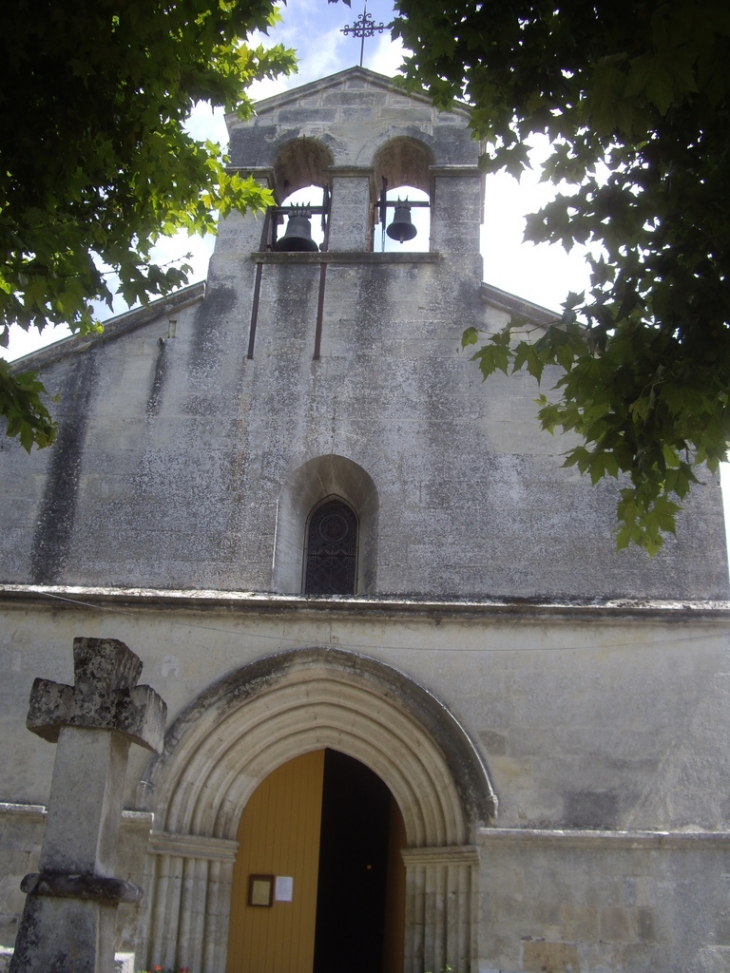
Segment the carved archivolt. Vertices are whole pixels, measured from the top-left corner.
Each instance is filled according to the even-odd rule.
[[[476,851],[471,845],[478,827],[494,819],[495,801],[484,766],[464,730],[434,697],[396,670],[361,656],[332,649],[310,649],[281,653],[244,668],[206,691],[169,729],[164,754],[151,762],[142,790],[153,795],[155,826],[152,838],[148,917],[138,962],[223,973],[235,839],[242,810],[257,786],[278,766],[303,753],[329,747],[352,756],[371,768],[389,787],[403,814],[407,839],[406,970],[438,969],[445,965],[464,971],[475,957],[474,928]],[[214,945],[208,931],[215,929]]]

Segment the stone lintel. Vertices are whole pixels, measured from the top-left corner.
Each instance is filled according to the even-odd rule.
[[[523,620],[529,623],[551,621],[617,621],[644,619],[674,624],[699,619],[726,627],[730,618],[730,600],[631,599],[622,597],[597,599],[487,598],[440,599],[425,597],[363,596],[322,596],[214,589],[111,588],[81,585],[39,585],[2,583],[0,587],[0,601],[9,607],[30,605],[56,612],[112,605],[142,612],[186,611],[193,612],[210,611],[271,614],[311,613],[337,613],[358,617],[392,617],[417,615],[429,618],[460,618],[481,619],[495,616]],[[366,253],[358,254],[252,253],[253,261],[264,263],[286,262],[275,258],[315,258],[297,262],[374,263],[373,257],[395,258],[394,263],[415,263],[437,261],[441,256],[435,253],[384,254]]]
[[[140,901],[144,890],[135,884],[127,881],[111,877],[105,877],[92,874],[78,874],[48,870],[37,873],[31,873],[25,876],[21,883],[21,890],[28,895],[59,898],[70,898],[112,903],[134,903]]]
[[[367,265],[425,264],[440,262],[441,256],[438,252],[409,252],[401,253],[383,252],[351,251],[291,252],[260,251],[252,253],[251,258],[255,263],[270,264],[344,264]]]

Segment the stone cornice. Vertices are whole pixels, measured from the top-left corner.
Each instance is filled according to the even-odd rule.
[[[227,862],[234,862],[238,848],[238,841],[204,836],[162,833],[152,833],[149,838],[148,849],[153,854]]]
[[[0,802],[0,816],[13,816],[22,817],[40,822],[44,821],[47,815],[47,806],[40,804],[29,804],[18,802]]]
[[[697,850],[726,847],[730,850],[730,831],[653,831],[567,830],[535,829],[483,828],[477,832],[480,845],[504,845],[509,844],[572,847],[589,849],[599,847],[622,849],[640,849],[673,848],[687,850]]]
[[[410,92],[394,83],[394,79],[362,67],[352,67],[334,74],[256,102],[256,116],[263,116],[270,112],[290,104],[297,104],[300,98],[309,97],[332,88],[343,87],[346,82],[356,78],[366,82],[369,87],[377,88],[400,95],[415,102],[420,102],[429,107],[434,107],[432,100],[425,92]],[[469,118],[470,107],[463,102],[456,101],[446,114],[457,114]],[[243,121],[234,113],[229,113],[225,118],[229,131]]]
[[[349,615],[356,617],[379,616],[424,616],[430,618],[474,618],[499,617],[530,620],[541,619],[569,620],[641,618],[672,622],[695,620],[730,622],[730,601],[708,601],[645,599],[566,600],[545,598],[523,599],[466,599],[443,600],[435,598],[400,596],[312,596],[261,592],[194,589],[187,590],[59,585],[53,586],[0,583],[0,606],[25,608],[30,605],[55,611],[64,609],[122,607],[145,611],[216,611],[228,613],[291,614],[296,613]]]
[[[47,805],[16,802],[6,802],[0,801],[0,816],[15,816],[43,822],[47,815]],[[122,823],[127,826],[151,829],[154,821],[154,815],[151,811],[123,809],[122,814]]]
[[[436,263],[442,258],[439,252],[421,252],[389,253],[357,251],[295,252],[284,252],[266,251],[252,253],[251,258],[255,263],[270,264],[338,264],[383,265],[425,263]]]
[[[561,317],[560,313],[541,306],[482,281],[481,288],[481,296],[484,301],[499,309],[524,318],[536,324],[545,326],[557,323]]]

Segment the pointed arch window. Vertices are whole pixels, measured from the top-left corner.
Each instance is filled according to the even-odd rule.
[[[348,595],[355,594],[357,558],[358,523],[355,513],[345,502],[338,498],[331,498],[316,507],[310,518],[306,545],[304,594],[332,594]]]

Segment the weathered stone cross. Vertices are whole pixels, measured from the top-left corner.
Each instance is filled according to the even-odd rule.
[[[74,687],[36,678],[32,688],[26,726],[44,739],[58,743],[38,874],[27,875],[20,886],[27,896],[9,973],[113,973],[115,920],[119,902],[137,901],[143,892],[138,886],[113,877],[129,747],[132,742],[157,752],[162,749],[167,705],[149,686],[137,686],[143,663],[124,643],[113,639],[75,638],[73,647],[75,678]]]

